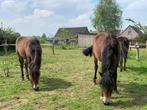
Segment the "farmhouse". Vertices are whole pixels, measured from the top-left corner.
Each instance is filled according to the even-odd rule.
[[[135,40],[134,39],[142,34],[143,34],[139,29],[139,28],[129,25],[126,29],[119,34],[119,36],[124,36],[126,37],[131,41]]]

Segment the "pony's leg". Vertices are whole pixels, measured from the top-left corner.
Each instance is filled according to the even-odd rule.
[[[95,58],[94,58],[95,70],[93,81],[95,85],[96,83],[97,75],[98,63],[97,59]]]
[[[123,68],[123,58],[121,56],[120,61],[120,72],[122,72]]]
[[[20,66],[21,68],[21,72],[22,80],[24,80],[23,68],[24,62],[23,58],[19,57]]]
[[[117,93],[118,93],[117,86],[117,69],[114,74],[114,85],[115,83],[114,87],[114,91]]]
[[[100,100],[103,100],[103,91],[101,89],[101,93]]]
[[[29,81],[30,80],[28,70],[28,61],[26,59],[25,64],[26,73],[26,77]]]
[[[127,58],[124,58],[124,71],[126,71],[126,62]]]

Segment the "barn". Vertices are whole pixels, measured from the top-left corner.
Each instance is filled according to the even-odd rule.
[[[96,33],[91,31],[89,32],[87,27],[67,27],[65,28],[59,28],[56,33],[54,37],[51,41],[54,41],[55,44],[67,44],[78,45],[80,47],[87,47],[91,45],[92,45],[93,39],[95,37]]]
[[[96,36],[96,33],[89,33],[87,34],[78,34],[78,46],[81,47],[88,47],[92,45],[94,37]]]

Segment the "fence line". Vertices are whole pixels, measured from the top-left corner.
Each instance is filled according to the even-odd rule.
[[[132,48],[136,49],[136,60],[139,60],[139,48],[144,46],[145,47],[147,48],[147,40],[146,43],[138,43],[137,41],[135,45],[131,45],[130,43],[129,47],[131,51],[131,47]],[[0,46],[0,47],[4,47],[5,53],[7,56],[7,47],[10,46],[15,46],[15,44],[7,44],[7,41],[5,41],[5,43],[1,45]],[[54,43],[53,45],[47,44],[41,44],[41,46],[51,46],[52,48],[52,52],[54,56],[55,54]]]
[[[15,48],[16,44],[7,44],[7,40],[4,44],[0,45],[0,47],[4,47],[5,54],[7,55],[7,50],[8,48],[6,47],[13,46],[14,46]],[[52,52],[54,56],[55,54],[55,52],[54,45],[46,44],[39,44],[42,46],[48,46],[52,47]]]

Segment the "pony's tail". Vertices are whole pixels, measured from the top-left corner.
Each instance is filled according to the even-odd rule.
[[[111,57],[112,57],[114,50],[113,52],[113,48],[111,44],[107,45],[103,52],[103,56],[102,67],[102,71],[103,75],[101,81],[100,80],[101,87],[105,89],[105,88],[108,89],[112,89],[114,86],[114,81],[112,77],[111,79],[111,75],[110,71],[111,65],[110,66],[111,60],[110,56]]]
[[[92,56],[92,47],[94,46],[91,46],[83,50],[83,54],[86,56]]]

